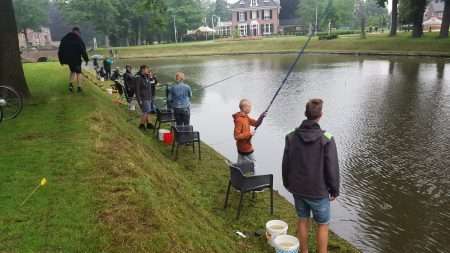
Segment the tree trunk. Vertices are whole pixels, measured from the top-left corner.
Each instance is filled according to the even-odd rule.
[[[427,0],[417,0],[414,4],[416,9],[415,9],[413,17],[414,18],[413,23],[413,28],[412,37],[417,38],[419,38],[423,36],[423,25],[424,13],[426,8],[427,2]]]
[[[365,29],[366,27],[366,23],[365,16],[362,16],[361,19],[361,39],[366,39],[367,37]]]
[[[109,35],[105,35],[105,48],[109,48],[110,46],[110,42]]]
[[[397,35],[398,19],[398,1],[400,0],[393,0],[392,3],[391,23],[390,37],[391,36],[395,36]]]
[[[423,13],[417,13],[413,23],[413,28],[412,37],[417,38],[419,38],[423,36]]]
[[[29,40],[27,32],[27,31],[26,27],[24,30],[23,28],[24,39],[25,37],[25,48],[28,48],[29,46]]]
[[[137,33],[137,43],[139,46],[142,45],[142,37],[141,28],[141,24],[142,23],[138,22]]]
[[[444,10],[442,22],[440,33],[440,37],[443,38],[448,38],[449,34],[450,20],[450,0],[446,0]]]
[[[366,14],[364,2],[363,0],[359,0],[358,3],[358,12],[360,20],[360,27],[361,31],[360,35],[361,39],[366,39],[367,37],[365,29],[366,27]]]
[[[29,97],[30,93],[25,79],[20,54],[19,47],[18,34],[12,0],[0,0],[0,15],[2,20],[0,23],[0,84],[11,86],[19,92],[25,97]]]

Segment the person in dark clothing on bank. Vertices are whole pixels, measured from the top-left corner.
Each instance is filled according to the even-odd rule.
[[[68,65],[70,70],[69,87],[69,91],[73,92],[74,88],[73,83],[76,82],[78,92],[82,91],[81,85],[82,61],[82,57],[87,65],[89,61],[88,55],[86,51],[86,47],[81,37],[80,29],[78,27],[74,27],[71,32],[64,36],[61,41],[58,51],[58,57],[61,65]]]
[[[135,78],[132,72],[132,66],[130,65],[126,65],[126,70],[124,74],[123,75],[124,85],[127,93],[128,101],[126,102],[131,103],[133,96],[134,98],[135,92]]]
[[[152,95],[151,81],[150,76],[150,69],[147,65],[143,65],[140,67],[140,71],[136,78],[136,93],[137,99],[142,111],[141,121],[139,127],[141,130],[152,129],[155,127],[149,122],[149,115],[151,111]]]
[[[308,235],[310,227],[310,218],[312,213],[314,221],[318,224],[317,236],[318,248],[318,253],[326,253],[328,242],[328,226],[330,219],[330,202],[335,200],[339,195],[339,188],[340,182],[338,158],[336,144],[333,135],[328,132],[322,130],[319,124],[322,114],[323,101],[320,99],[312,99],[307,103],[305,114],[307,118],[295,131],[287,135],[282,165],[282,172],[283,184],[294,197],[295,205],[299,219],[298,226],[298,237],[300,241],[301,253],[308,253]]]
[[[151,113],[156,113],[155,97],[156,93],[156,88],[159,84],[158,80],[156,76],[152,70],[150,70],[150,79],[152,87],[152,104]]]
[[[110,80],[112,75],[112,68],[113,60],[110,58],[105,58],[103,62],[103,66],[106,73],[106,80]]]
[[[98,59],[96,58],[94,58],[93,61],[94,70],[98,71],[99,67]]]

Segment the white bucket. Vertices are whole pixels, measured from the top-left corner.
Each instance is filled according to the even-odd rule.
[[[100,79],[101,82],[104,82],[105,80],[102,76]]]
[[[133,104],[129,104],[128,109],[130,111],[136,111],[136,106]]]
[[[108,94],[112,95],[113,93],[113,89],[111,88],[107,88],[109,89],[106,89]]]
[[[266,223],[266,233],[267,239],[270,245],[274,247],[273,241],[279,236],[282,235],[286,235],[288,230],[288,224],[285,222],[281,220],[272,220]]]
[[[273,242],[276,252],[277,253],[298,253],[300,244],[297,238],[293,236],[289,235],[280,235],[275,238]]]
[[[170,131],[165,129],[160,129],[159,132],[159,139],[160,141],[164,141],[164,135],[168,133],[170,133]]]

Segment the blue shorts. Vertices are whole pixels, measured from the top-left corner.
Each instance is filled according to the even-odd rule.
[[[299,218],[302,219],[310,218],[312,213],[314,221],[319,224],[329,224],[331,215],[330,208],[330,202],[329,198],[317,199],[310,199],[297,196],[294,196],[296,210]]]
[[[143,100],[142,102],[141,109],[143,113],[148,113],[152,112],[152,101],[150,100]]]

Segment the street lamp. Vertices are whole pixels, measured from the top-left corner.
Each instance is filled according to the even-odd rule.
[[[216,16],[218,15],[213,14],[211,17],[212,23],[212,29],[214,30],[213,33],[213,40],[215,40],[215,32],[214,17],[218,18],[216,19],[219,20],[220,23],[220,17]]]
[[[177,32],[176,22],[176,18],[174,14],[173,17],[174,31],[175,43],[178,43]]]

